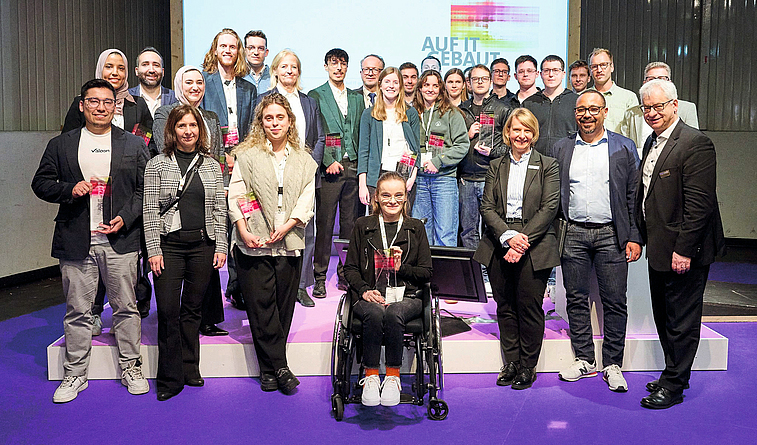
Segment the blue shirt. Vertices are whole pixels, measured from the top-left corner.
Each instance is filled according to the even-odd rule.
[[[243,78],[252,83],[256,88],[258,96],[259,95],[269,90],[271,82],[270,70],[268,65],[266,65],[263,70],[259,78],[257,80],[254,75],[253,77],[252,70]]]
[[[609,150],[607,132],[603,128],[604,134],[598,142],[590,144],[582,140],[580,134],[577,135],[569,171],[570,191],[568,217],[571,221],[604,224],[612,221],[612,213],[610,204],[609,167]]]

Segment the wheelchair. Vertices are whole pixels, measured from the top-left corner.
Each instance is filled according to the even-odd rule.
[[[427,413],[430,420],[444,420],[448,414],[448,406],[446,402],[438,398],[438,392],[443,386],[443,375],[439,302],[438,297],[432,296],[429,284],[419,290],[423,301],[423,312],[421,316],[406,323],[403,345],[407,348],[415,348],[415,374],[412,386],[413,394],[401,393],[400,404],[424,405],[424,396],[429,395]],[[341,296],[337,309],[332,342],[331,367],[331,379],[334,392],[331,397],[332,413],[337,421],[343,420],[345,404],[360,404],[362,389],[358,383],[365,374],[365,370],[362,364],[362,325],[360,320],[352,314],[351,290]],[[359,364],[357,379],[353,378],[352,372],[355,361]]]

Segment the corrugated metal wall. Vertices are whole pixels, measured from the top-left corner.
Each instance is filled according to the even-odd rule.
[[[581,56],[586,57],[594,47],[606,47],[614,54],[615,70],[614,79],[620,86],[637,91],[641,84],[644,66],[651,61],[664,61],[671,66],[680,97],[697,103],[701,128],[716,131],[757,131],[757,61],[757,0],[728,1],[698,0],[677,1],[673,0],[581,0]]]
[[[129,60],[129,83],[132,87],[138,83],[133,70],[138,52],[146,46],[154,46],[165,58],[166,70],[170,74],[170,25],[168,0],[133,0],[129,1],[79,0],[0,0],[0,131],[31,131],[56,130],[61,127],[65,113],[84,82],[92,78],[99,53],[106,48],[118,48],[126,54]],[[164,79],[164,85],[170,85],[169,76]]]

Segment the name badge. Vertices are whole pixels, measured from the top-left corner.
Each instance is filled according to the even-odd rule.
[[[670,176],[670,170],[666,170],[659,173],[660,178],[665,178]]]
[[[540,170],[539,169],[541,168],[537,165],[528,165],[528,169]]]
[[[403,300],[404,296],[405,286],[397,286],[395,287],[387,287],[386,290],[385,303],[390,304],[400,302]]]

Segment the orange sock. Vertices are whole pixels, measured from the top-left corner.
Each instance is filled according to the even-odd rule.
[[[365,372],[365,376],[368,377],[374,375],[378,376],[379,374],[379,369],[377,368],[366,368]]]
[[[386,376],[391,376],[400,377],[400,368],[398,367],[387,367],[386,370]]]

